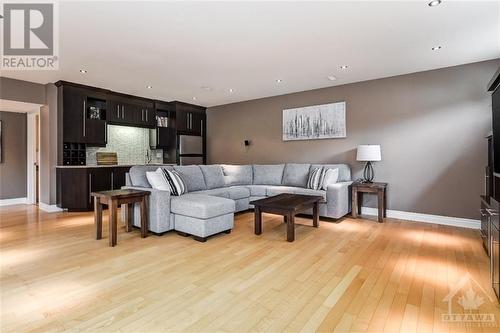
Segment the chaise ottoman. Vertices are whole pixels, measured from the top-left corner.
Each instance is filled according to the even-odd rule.
[[[178,197],[171,197],[171,212],[175,214],[175,230],[180,234],[184,236],[193,235],[196,241],[205,242],[209,236],[223,232],[230,233],[234,225],[234,220],[235,204],[234,200],[206,195],[200,194],[186,194]]]

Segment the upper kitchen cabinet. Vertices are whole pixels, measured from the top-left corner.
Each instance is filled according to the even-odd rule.
[[[186,135],[203,136],[205,130],[206,120],[205,108],[200,106],[185,103],[181,102],[172,102],[175,107],[176,119],[177,134]]]
[[[155,127],[155,113],[153,105],[153,101],[146,99],[115,93],[111,93],[108,101],[109,109],[108,117],[107,119],[110,124],[124,125],[142,127]]]
[[[59,98],[62,103],[62,108],[59,113],[62,118],[62,134],[63,142],[80,143],[85,143],[89,145],[102,146],[106,145],[107,138],[106,127],[107,100],[107,94],[103,91],[99,89],[94,89],[57,82]]]
[[[159,101],[155,101],[155,128],[150,130],[150,147],[153,149],[165,149],[170,150],[176,148],[176,117],[175,108],[173,103]]]

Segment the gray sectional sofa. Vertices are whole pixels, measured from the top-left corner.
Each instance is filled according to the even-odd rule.
[[[183,235],[193,235],[198,241],[205,241],[208,236],[223,232],[230,232],[234,224],[234,213],[251,209],[250,201],[276,195],[282,193],[291,193],[317,195],[321,196],[325,199],[320,205],[320,216],[337,219],[342,217],[350,212],[350,199],[351,171],[349,166],[345,164],[333,164],[329,165],[288,163],[273,165],[201,165],[179,166],[161,166],[162,168],[175,169],[185,181],[188,193],[180,196],[171,196],[169,191],[163,191],[152,189],[146,177],[146,171],[154,171],[160,166],[133,166],[126,177],[126,188],[147,190],[151,192],[149,205],[150,231],[157,233],[163,233],[170,230],[176,230]],[[339,170],[339,179],[337,183],[328,186],[327,190],[314,190],[306,188],[310,170],[321,166]],[[140,223],[139,207],[137,204],[134,210],[134,224],[139,227]]]

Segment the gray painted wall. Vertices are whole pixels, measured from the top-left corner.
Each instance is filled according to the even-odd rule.
[[[388,199],[388,209],[478,219],[479,196],[484,190],[484,167],[487,163],[485,134],[491,129],[491,97],[485,87],[500,64],[500,59],[489,61],[375,80],[260,99],[209,108],[207,112],[207,146],[209,163],[269,163],[292,162],[323,163],[344,162],[352,165],[355,177],[361,177],[363,164],[355,161],[356,145],[361,144],[381,144],[383,161],[375,163],[376,180],[389,182]],[[284,142],[282,138],[282,109],[328,103],[347,101],[347,139],[337,139]],[[245,147],[243,142],[246,138],[252,141],[251,147]],[[374,200],[369,198],[365,205],[373,206]]]
[[[45,86],[42,84],[19,80],[4,77],[0,77],[0,99],[3,99],[22,102],[40,104],[45,104]]]
[[[42,106],[40,112],[40,198],[40,202],[51,205],[56,204],[56,170],[55,166],[57,165],[58,133],[57,103],[58,99],[57,88],[54,84],[48,84],[45,86],[46,96],[46,105]]]
[[[0,199],[26,198],[27,192],[27,114],[23,113],[5,112],[0,110],[0,120],[2,123],[2,161],[0,164]]]

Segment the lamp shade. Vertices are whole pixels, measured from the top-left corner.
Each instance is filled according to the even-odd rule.
[[[381,161],[381,150],[380,145],[359,145],[357,148],[357,158],[356,156],[357,161]]]

